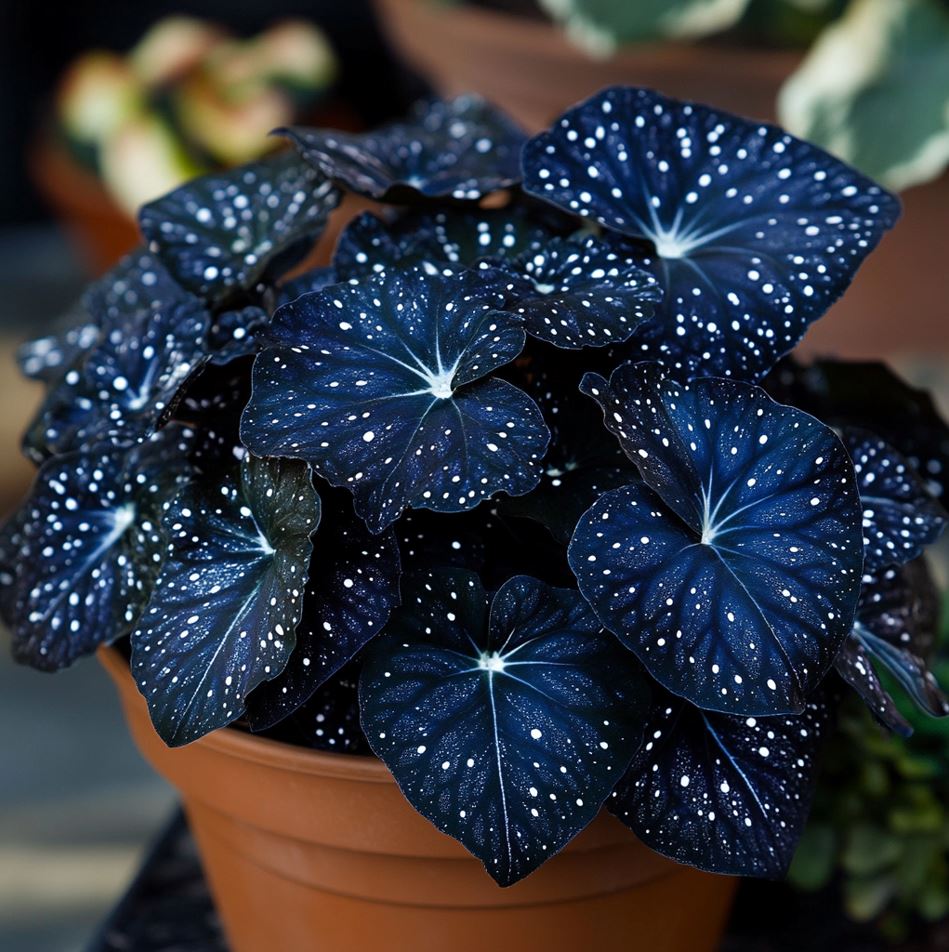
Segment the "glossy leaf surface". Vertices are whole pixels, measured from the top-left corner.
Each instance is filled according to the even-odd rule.
[[[849,456],[833,432],[810,416],[773,402],[758,386],[710,377],[685,387],[670,381],[655,364],[625,364],[608,381],[589,373],[581,387],[602,406],[605,421],[645,480],[607,493],[581,518],[569,549],[569,561],[583,591],[604,624],[637,654],[659,683],[700,707],[735,714],[765,715],[798,711],[829,668],[851,626],[858,596],[863,557],[859,497]]]
[[[291,152],[255,163],[195,179],[140,209],[139,222],[143,235],[181,285],[206,300],[221,301],[240,289],[252,289],[275,270],[287,269],[304,255],[323,228],[329,214],[339,202],[339,193],[325,177]]]
[[[938,622],[939,609],[938,594],[924,561],[917,560],[907,565],[887,568],[864,576],[864,586],[852,634],[847,640],[836,661],[837,671],[861,697],[880,722],[895,732],[907,736],[913,731],[879,678],[877,667],[887,670],[920,708],[935,717],[949,716],[949,701],[938,685],[928,666],[928,657]]]
[[[500,884],[509,885],[536,869],[590,822],[624,770],[641,739],[647,690],[634,662],[608,633],[602,633],[595,617],[576,591],[549,588],[525,575],[506,582],[490,602],[474,574],[459,571],[425,576],[405,597],[404,606],[368,655],[359,684],[363,727],[374,751],[386,762],[410,803],[439,828],[464,844]]]
[[[326,175],[362,195],[379,200],[395,199],[415,191],[429,197],[450,197],[456,199],[477,199],[490,192],[516,184],[520,179],[520,149],[527,136],[506,115],[476,95],[466,95],[446,101],[419,102],[405,121],[392,123],[370,132],[357,134],[299,127],[283,130],[306,160]]]
[[[819,692],[799,715],[771,717],[740,717],[704,712],[667,693],[655,701],[645,729],[646,739],[607,807],[649,847],[677,861],[716,873],[777,878],[785,875],[809,810],[816,779],[816,756],[832,722],[832,708]]]
[[[170,541],[166,561],[150,601],[132,637],[132,672],[147,702],[155,728],[167,744],[179,747],[241,717],[250,690],[281,673],[294,647],[312,548],[310,537],[320,518],[320,503],[306,466],[296,461],[262,460],[245,454],[238,470],[215,485],[210,479],[189,485],[175,500],[164,518]]]
[[[13,651],[17,660],[47,670],[59,669],[130,631],[148,598],[165,549],[160,514],[188,475],[187,456],[192,437],[189,431],[171,426],[128,452],[104,447],[51,459],[41,468],[31,494],[12,529],[12,541],[17,542],[14,605]]]
[[[351,502],[343,492],[329,490],[322,493],[322,521],[314,536],[302,617],[296,631],[296,646],[283,672],[277,677],[260,685],[248,700],[248,718],[253,730],[264,729],[277,723],[309,701],[321,686],[353,658],[385,625],[393,608],[399,603],[400,562],[398,545],[392,530],[374,537],[351,512]]]
[[[524,152],[525,190],[624,235],[651,240],[656,250],[656,274],[666,293],[661,311],[636,340],[638,356],[664,360],[687,375],[697,372],[753,379],[764,373],[800,340],[810,323],[820,317],[849,284],[860,263],[899,216],[897,199],[826,153],[773,127],[638,88],[613,86],[568,111],[552,128],[529,141]]]
[[[575,222],[551,221],[537,214],[537,210],[515,204],[502,209],[479,209],[475,211],[449,209],[405,213],[388,223],[367,212],[352,221],[341,234],[334,256],[334,265],[342,277],[357,277],[369,272],[384,271],[397,264],[403,266],[426,261],[469,267],[486,260],[498,266],[523,254],[542,251],[548,241],[567,228],[573,229]]]
[[[356,509],[374,533],[383,530],[408,506],[447,511],[467,510],[501,489],[515,496],[535,486],[549,435],[537,406],[520,390],[487,374],[518,356],[526,338],[516,317],[493,310],[504,302],[504,282],[485,272],[414,269],[343,285],[297,299],[277,311],[269,331],[269,346],[258,358],[254,371],[254,391],[242,421],[242,439],[256,454],[305,458],[331,485],[348,487],[355,495]]]
[[[173,283],[161,265],[148,253],[135,253],[87,292],[86,304],[102,330],[99,339],[48,393],[24,439],[24,448],[33,459],[91,447],[100,442],[127,444],[146,438],[155,431],[164,414],[175,399],[182,383],[206,358],[210,317],[198,300]]]
[[[540,250],[531,249],[506,264],[506,269],[521,279],[514,291],[515,311],[523,317],[526,331],[539,339],[563,348],[600,347],[627,340],[641,324],[653,315],[654,307],[661,298],[661,292],[655,278],[642,267],[644,259],[590,234],[579,241],[551,237]]]
[[[942,505],[932,497],[910,463],[894,448],[869,432],[851,428],[844,431],[843,438],[854,465],[862,504],[866,569],[874,570],[908,562],[920,555],[924,547],[934,542],[944,530],[948,518]]]

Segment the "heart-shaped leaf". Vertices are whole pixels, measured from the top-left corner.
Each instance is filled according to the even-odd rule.
[[[468,95],[445,101],[419,102],[405,121],[392,123],[367,133],[358,134],[298,127],[281,130],[292,141],[305,159],[322,172],[356,192],[373,199],[394,201],[412,193],[473,201],[490,192],[510,187],[520,181],[520,150],[527,136],[509,117],[476,95]]]
[[[550,130],[531,139],[524,151],[525,190],[624,235],[652,240],[657,253],[656,274],[666,294],[654,320],[635,339],[638,355],[666,360],[686,375],[699,371],[755,379],[800,340],[810,323],[820,317],[849,284],[857,268],[898,216],[897,200],[841,162],[772,126],[746,120],[703,106],[673,100],[646,89],[613,86],[566,112]]]
[[[139,226],[152,247],[181,285],[206,300],[221,301],[240,290],[247,290],[287,269],[302,258],[324,228],[328,215],[338,205],[340,194],[324,176],[290,151],[269,159],[195,179],[140,209]]]
[[[760,387],[712,377],[684,386],[672,382],[655,364],[623,364],[608,382],[593,373],[585,377],[581,388],[603,407],[604,421],[645,480],[604,494],[579,522],[568,553],[581,590],[601,619],[636,654],[662,685],[700,707],[735,714],[765,715],[801,711],[806,698],[825,674],[851,628],[860,587],[863,552],[860,505],[853,469],[843,445],[830,429],[801,411],[774,403]]]
[[[31,495],[11,524],[11,540],[17,541],[13,620],[13,652],[17,660],[45,670],[59,669],[130,631],[148,598],[163,555],[164,539],[160,528],[162,511],[188,474],[187,457],[193,434],[179,427],[170,427],[127,452],[105,447],[50,459],[39,472]]]
[[[89,448],[104,441],[125,446],[153,434],[186,378],[205,360],[210,317],[196,298],[173,285],[161,266],[147,255],[135,255],[121,265],[108,288],[96,286],[86,295],[87,305],[102,329],[101,337],[76,367],[69,368],[59,384],[50,391],[24,437],[24,449],[33,458],[40,461],[50,455]]]
[[[492,273],[415,268],[340,285],[298,299],[278,310],[267,334],[270,345],[255,363],[253,395],[243,417],[241,435],[246,445],[260,455],[306,458],[331,485],[348,487],[355,495],[356,509],[373,532],[380,532],[409,506],[456,512],[468,509],[500,490],[516,496],[537,484],[549,435],[537,406],[520,390],[487,374],[516,357],[524,345],[524,332],[515,316],[493,310],[503,304],[506,282]]]
[[[833,709],[820,691],[799,715],[771,717],[738,717],[705,712],[667,693],[656,699],[645,729],[646,743],[641,747],[607,807],[647,845],[674,860],[712,872],[745,876],[782,877],[787,871],[809,810],[816,779],[815,760],[832,721]]]
[[[148,704],[155,729],[170,747],[186,744],[241,717],[250,690],[281,673],[294,647],[312,548],[310,537],[320,519],[320,500],[311,482],[308,467],[295,461],[262,460],[245,453],[238,470],[214,485],[208,479],[185,487],[168,509],[164,521],[169,537],[168,556],[149,603],[132,635],[132,672]]]
[[[367,656],[359,685],[363,727],[373,749],[389,767],[406,797],[417,810],[475,854],[500,885],[515,883],[558,851],[594,818],[640,742],[648,688],[631,657],[605,632],[577,591],[550,588],[524,575],[509,580],[490,602],[476,575],[459,571],[425,575],[405,597],[403,606]]]
[[[578,240],[552,238],[539,250],[529,250],[505,265],[505,269],[522,279],[514,288],[515,311],[524,317],[525,330],[533,336],[564,349],[605,346],[627,340],[641,324],[652,316],[655,305],[662,297],[656,278],[643,269],[643,258],[633,256],[631,249],[619,250],[617,244],[590,235]]]
[[[918,559],[904,566],[892,566],[864,576],[864,586],[852,634],[845,643],[836,661],[836,670],[855,690],[882,724],[903,736],[910,736],[912,729],[879,679],[874,663],[880,665],[892,675],[922,710],[935,717],[949,716],[949,701],[930,672],[926,660],[938,622],[938,594],[924,561]]]
[[[280,676],[259,685],[247,702],[248,719],[253,730],[258,731],[273,726],[306,703],[322,685],[353,658],[385,625],[393,608],[399,603],[400,562],[398,545],[392,530],[377,536],[370,534],[360,520],[351,514],[350,499],[337,497],[338,491],[323,492],[322,520],[313,540],[314,550],[311,558],[301,621],[296,630],[296,646]]]
[[[843,433],[844,442],[852,459],[857,477],[863,511],[863,522],[865,549],[865,569],[873,570],[908,562],[920,555],[924,547],[935,541],[945,528],[948,517],[941,504],[932,497],[910,463],[894,448],[870,432],[848,427]]]

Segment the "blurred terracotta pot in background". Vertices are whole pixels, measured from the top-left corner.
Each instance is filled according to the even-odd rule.
[[[744,115],[773,121],[778,89],[800,60],[798,53],[710,44],[660,44],[631,47],[608,59],[593,59],[570,43],[560,28],[548,22],[437,0],[375,0],[387,34],[396,49],[445,96],[474,91],[502,106],[532,132],[543,128],[565,109],[603,87],[614,84],[646,85],[672,96],[705,102]],[[846,296],[808,333],[803,351],[861,359],[949,350],[949,269],[945,264],[945,224],[949,219],[949,175],[904,193],[904,217],[865,264]]]
[[[385,766],[374,758],[311,751],[223,728],[184,748],[168,749],[156,734],[125,660],[115,649],[104,648],[99,657],[117,685],[132,734],[146,759],[179,790],[233,952],[299,952],[304,949],[338,952],[366,949],[375,952],[506,952],[575,952],[579,949],[633,952],[710,952],[718,945],[737,880],[676,865],[642,846],[623,825],[605,813],[535,874],[507,889],[498,887],[474,857],[412,810]]]

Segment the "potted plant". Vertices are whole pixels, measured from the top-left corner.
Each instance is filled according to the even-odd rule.
[[[41,466],[32,495],[2,533],[2,604],[18,659],[52,671],[96,650],[118,684],[134,736],[151,762],[180,788],[233,949],[477,949],[489,940],[512,948],[627,947],[630,935],[654,951],[714,948],[737,876],[779,876],[788,867],[809,806],[821,742],[830,731],[840,671],[885,722],[902,729],[875,671],[891,667],[934,715],[947,707],[925,664],[925,631],[912,609],[925,594],[906,568],[945,526],[941,494],[949,435],[929,403],[880,366],[777,364],[840,294],[899,212],[894,197],[833,157],[775,128],[638,88],[612,87],[573,108],[533,139],[477,96],[420,104],[408,120],[358,135],[300,127],[283,130],[297,151],[189,183],[141,209],[145,247],[88,290],[83,314],[65,335],[27,347],[23,365],[51,386],[24,445]],[[330,267],[282,279],[312,243],[345,190],[381,205],[347,226]],[[883,608],[908,612],[904,628],[884,623]]]

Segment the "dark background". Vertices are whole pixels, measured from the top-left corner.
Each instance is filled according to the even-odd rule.
[[[310,18],[326,31],[342,66],[338,90],[369,125],[401,111],[424,87],[395,64],[376,25],[368,0],[199,0],[152,0],[140,4],[130,0],[60,0],[54,4],[35,0],[0,0],[0,224],[24,223],[46,217],[46,209],[33,187],[28,172],[28,153],[60,73],[79,54],[93,47],[126,53],[153,23],[169,14],[187,14],[218,22],[238,36],[252,36],[281,18],[296,17]]]

